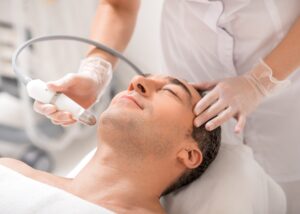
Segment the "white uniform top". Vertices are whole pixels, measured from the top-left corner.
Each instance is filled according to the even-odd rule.
[[[219,1],[197,0],[166,0],[163,10],[161,27],[162,43],[165,66],[164,70],[171,74],[184,79],[195,82],[220,79],[242,74],[251,69],[253,65],[270,52],[282,39],[300,14],[300,0],[226,0]],[[223,131],[230,142],[234,139],[247,144],[252,147],[255,157],[268,173],[278,181],[286,182],[300,179],[300,131],[298,127],[300,119],[300,72],[295,72],[289,77],[292,81],[291,87],[266,99],[248,118],[246,127],[242,136],[234,136],[232,124],[228,123],[224,127]]]

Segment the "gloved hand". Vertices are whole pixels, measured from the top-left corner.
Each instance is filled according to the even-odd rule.
[[[253,111],[266,96],[287,86],[290,81],[277,81],[272,75],[272,69],[261,60],[251,71],[237,77],[228,78],[218,82],[210,82],[194,84],[194,87],[203,90],[211,90],[195,105],[194,112],[197,116],[194,121],[195,126],[199,126],[207,122],[205,126],[207,130],[212,130],[221,125],[232,117],[237,118],[237,123],[234,130],[237,134],[242,131],[245,125],[247,115]]]
[[[109,83],[112,77],[112,73],[111,64],[99,57],[88,57],[82,61],[78,73],[71,73],[66,75],[59,80],[47,83],[48,88],[54,91],[63,93],[72,99],[84,108],[88,108],[99,100],[103,91]],[[72,116],[71,112],[62,111],[58,111],[54,105],[50,104],[44,104],[35,100],[34,105],[34,110],[39,113],[44,115],[50,119],[51,119],[52,123],[59,125],[69,125],[75,123],[76,121]]]

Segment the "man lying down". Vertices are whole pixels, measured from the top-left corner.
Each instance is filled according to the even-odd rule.
[[[159,201],[160,197],[184,186],[196,179],[204,172],[217,155],[220,144],[220,128],[208,133],[203,126],[197,128],[193,127],[194,115],[192,111],[194,106],[201,97],[198,91],[190,85],[183,81],[169,77],[155,76],[137,76],[131,82],[128,89],[116,95],[111,102],[110,106],[101,114],[97,131],[99,140],[98,149],[93,158],[74,179],[63,178],[47,173],[35,170],[21,162],[16,160],[5,158],[0,159],[0,164],[12,169],[34,180],[63,190],[84,200],[95,204],[117,213],[165,213]]]

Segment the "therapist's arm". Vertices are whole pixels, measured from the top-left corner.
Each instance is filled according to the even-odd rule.
[[[140,4],[140,0],[102,0],[99,4],[92,25],[91,35],[91,39],[98,41],[108,46],[121,52],[125,49],[132,35],[135,25],[137,17]],[[99,56],[115,65],[116,58],[109,54],[99,49],[94,48],[90,48],[90,49],[87,55],[90,56]]]
[[[288,76],[300,66],[300,17],[299,17],[286,36],[272,52],[264,58],[264,60],[268,66],[272,69],[273,73],[273,75],[276,79],[281,80],[285,79]]]

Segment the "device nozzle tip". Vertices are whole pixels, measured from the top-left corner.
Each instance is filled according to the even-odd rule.
[[[89,111],[85,111],[80,115],[81,116],[77,119],[81,122],[87,125],[91,125],[89,126],[95,125],[97,121],[95,116],[90,112]]]

